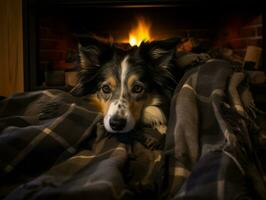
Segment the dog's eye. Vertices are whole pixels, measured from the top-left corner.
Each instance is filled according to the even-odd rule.
[[[137,84],[133,86],[132,91],[134,93],[141,93],[144,89],[144,87],[142,86],[143,85]]]
[[[111,93],[112,90],[111,89],[109,85],[103,85],[101,89],[103,92],[103,93],[107,94]]]

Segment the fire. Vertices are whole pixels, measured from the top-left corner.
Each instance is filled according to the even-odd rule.
[[[146,21],[142,18],[139,18],[138,21],[137,26],[130,31],[129,35],[129,39],[128,41],[131,46],[138,46],[140,45],[142,41],[148,41],[152,39],[150,33],[151,24]]]

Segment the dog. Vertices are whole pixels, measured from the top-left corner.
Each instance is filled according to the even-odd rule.
[[[163,135],[167,129],[167,120],[170,104],[170,100],[176,85],[175,63],[175,51],[177,40],[169,40],[146,42],[142,42],[140,46],[125,48],[120,45],[107,41],[100,40],[96,38],[80,39],[79,48],[79,53],[81,69],[79,75],[78,83],[71,93],[76,96],[82,96],[87,95],[90,101],[97,110],[103,114],[103,123],[106,131],[113,133],[126,133],[131,131],[137,127],[146,126],[151,127]]]

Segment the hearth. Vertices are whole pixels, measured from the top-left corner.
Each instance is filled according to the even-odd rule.
[[[79,67],[77,50],[78,42],[77,37],[95,35],[105,38],[110,38],[116,42],[132,43],[137,44],[136,38],[128,36],[142,26],[144,26],[145,31],[149,31],[147,40],[153,40],[164,39],[174,37],[191,38],[195,39],[201,45],[199,51],[204,51],[211,47],[227,48],[233,50],[235,55],[239,56],[240,59],[244,59],[247,46],[256,46],[261,48],[265,47],[265,40],[262,39],[265,34],[265,25],[264,14],[262,8],[258,2],[242,3],[233,2],[226,1],[220,2],[182,0],[162,1],[164,0],[150,1],[97,1],[81,0],[77,1],[71,0],[24,0],[24,34],[25,90],[35,90],[47,88],[59,88],[66,89],[69,85],[74,84],[75,72]],[[260,70],[265,70],[260,63]]]

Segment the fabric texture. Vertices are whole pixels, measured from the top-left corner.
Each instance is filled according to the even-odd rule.
[[[244,198],[249,199],[265,199],[265,187],[263,177],[264,177],[262,167],[256,151],[256,144],[253,139],[258,137],[260,130],[256,123],[256,109],[247,84],[247,78],[243,72],[235,72],[231,65],[227,61],[214,59],[207,62],[194,69],[187,72],[181,81],[172,101],[171,113],[166,140],[166,145],[165,152],[169,161],[167,194],[174,199],[240,199]]]
[[[229,62],[213,59],[191,68],[186,72],[177,87],[172,99],[167,134],[163,135],[148,127],[134,130],[126,134],[111,134],[106,132],[103,126],[101,114],[96,112],[88,103],[88,99],[74,97],[65,92],[57,90],[46,90],[19,94],[3,99],[0,104],[0,199],[10,200],[63,199],[161,199],[265,199],[265,171],[263,163],[265,163],[265,141],[261,140],[263,131],[259,123],[258,116],[266,116],[256,109],[249,90],[245,73],[235,71]]]

